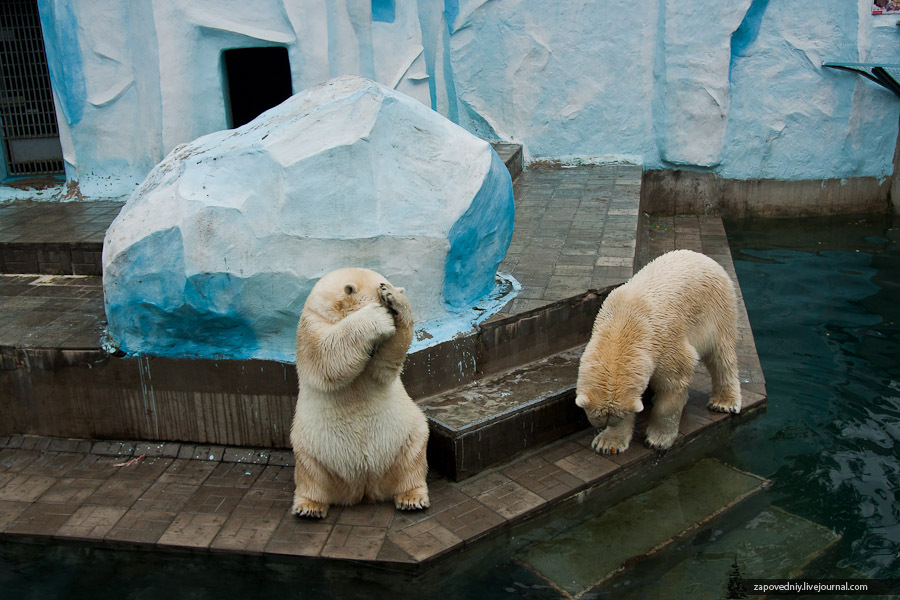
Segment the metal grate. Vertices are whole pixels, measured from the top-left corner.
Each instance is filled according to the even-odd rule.
[[[64,168],[47,62],[36,0],[0,0],[0,131],[5,149],[8,176],[41,175],[63,172]]]

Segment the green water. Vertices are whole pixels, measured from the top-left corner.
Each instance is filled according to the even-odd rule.
[[[748,222],[728,225],[729,241],[767,383],[769,404],[766,416],[741,428],[730,447],[733,465],[772,479],[771,501],[786,510],[833,529],[843,537],[834,560],[834,569],[851,568],[870,577],[900,578],[900,450],[900,281],[900,233],[887,218],[839,218]]]
[[[587,598],[656,598],[660,589],[674,589],[695,564],[704,564],[704,589],[724,589],[731,559],[709,555],[726,541],[748,544],[757,523],[774,513],[789,515],[789,521],[820,525],[842,537],[819,555],[802,559],[807,574],[818,577],[900,578],[900,466],[896,446],[900,436],[900,234],[886,219],[841,218],[728,222],[729,240],[767,382],[769,401],[767,414],[739,427],[714,454],[734,467],[772,480],[772,487],[703,528],[588,593]],[[215,555],[167,554],[61,546],[0,544],[0,596],[19,599],[38,598],[301,598],[519,598],[556,599],[564,596],[512,558],[547,532],[559,534],[600,510],[589,504],[558,513],[530,531],[516,531],[417,576],[362,568]],[[772,555],[756,556],[752,548],[741,551],[747,563],[763,564]],[[585,552],[601,552],[603,548],[585,548]]]

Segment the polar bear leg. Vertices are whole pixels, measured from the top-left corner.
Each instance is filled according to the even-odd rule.
[[[635,415],[634,413],[628,413],[617,425],[607,427],[594,438],[591,445],[594,450],[598,453],[607,454],[617,454],[623,452],[629,447],[633,434]]]
[[[712,394],[707,406],[711,410],[722,412],[739,413],[741,409],[741,394],[738,374],[737,359],[733,343],[731,344],[723,343],[715,350],[703,358],[703,362],[710,374],[712,381]]]
[[[295,490],[290,514],[300,517],[323,518],[327,516],[329,504],[324,501],[327,494],[328,474],[321,469],[314,460],[303,452],[295,452],[295,470],[294,474]]]
[[[687,402],[689,389],[699,356],[693,347],[686,343],[679,353],[674,351],[668,356],[666,370],[655,372],[651,382],[655,395],[647,426],[646,442],[649,447],[662,450],[670,448],[677,437],[682,412]]]
[[[660,450],[668,449],[672,446],[677,437],[682,412],[688,398],[688,385],[661,390],[655,390],[655,398],[648,422],[646,436],[646,442],[649,447]]]
[[[430,502],[427,485],[427,424],[420,431],[414,432],[406,446],[402,449],[399,459],[389,472],[385,478],[386,483],[392,490],[391,494],[397,509],[404,510],[415,510],[430,507]]]

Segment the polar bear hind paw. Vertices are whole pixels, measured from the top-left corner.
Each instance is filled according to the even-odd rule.
[[[416,488],[396,495],[394,499],[395,507],[400,510],[416,510],[428,508],[430,506],[430,502],[427,491],[420,488]]]
[[[677,438],[678,434],[677,430],[673,433],[665,433],[648,430],[646,437],[646,445],[650,448],[656,450],[665,450],[671,448]]]
[[[328,510],[328,505],[320,503],[304,498],[299,498],[294,500],[291,510],[291,514],[297,517],[318,518],[326,518]]]

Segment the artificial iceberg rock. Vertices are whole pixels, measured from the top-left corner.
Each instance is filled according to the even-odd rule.
[[[510,174],[488,143],[475,137],[417,101],[359,76],[337,78],[299,93],[240,128],[212,133],[173,150],[133,193],[106,234],[103,253],[105,301],[112,345],[127,353],[199,357],[294,359],[296,325],[307,295],[319,277],[337,267],[350,266],[372,268],[406,290],[419,322],[440,321],[467,308],[493,290],[497,266],[504,257],[512,235],[514,210]]]

